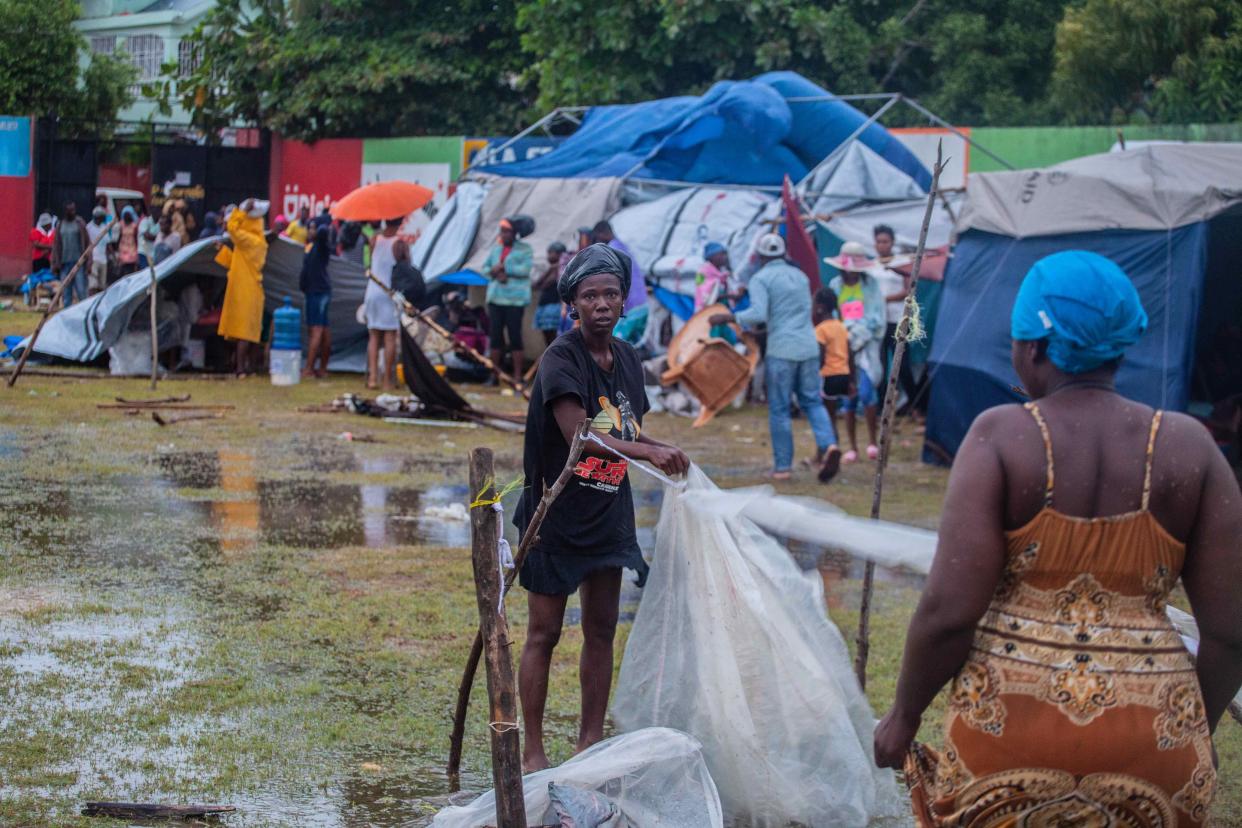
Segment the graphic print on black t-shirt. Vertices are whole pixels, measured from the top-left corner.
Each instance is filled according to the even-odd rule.
[[[615,403],[604,396],[598,397],[599,410],[592,422],[592,430],[602,435],[609,435],[627,441],[635,441],[641,432],[641,426],[634,414],[633,407],[624,391],[617,389]],[[576,466],[575,473],[580,479],[578,484],[611,494],[615,493],[626,478],[628,462],[620,459],[612,460],[596,457],[584,457]]]
[[[604,371],[592,358],[578,329],[561,336],[544,354],[536,378],[527,417],[524,463],[527,485],[515,514],[515,524],[523,532],[545,486],[551,486],[568,460],[568,445],[551,410],[557,400],[569,396],[580,402],[596,433],[634,442],[641,432],[642,418],[649,407],[644,388],[642,364],[632,346],[614,339],[612,371]],[[553,504],[541,529],[537,548],[564,554],[605,554],[635,545],[634,511],[627,462],[619,458],[583,456],[575,467],[575,477]]]

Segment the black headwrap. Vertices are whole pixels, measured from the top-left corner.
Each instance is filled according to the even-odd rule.
[[[563,302],[571,303],[578,285],[590,276],[605,273],[617,275],[621,281],[622,295],[628,296],[632,280],[632,263],[629,256],[602,243],[595,243],[578,252],[571,260],[558,280],[558,292]]]

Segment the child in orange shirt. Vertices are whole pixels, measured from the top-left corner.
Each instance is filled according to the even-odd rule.
[[[837,316],[838,312],[837,296],[830,288],[822,288],[814,296],[813,317],[816,338],[820,345],[822,364],[820,373],[823,380],[822,392],[836,432],[836,414],[841,400],[850,398],[854,395],[853,364],[847,329]]]

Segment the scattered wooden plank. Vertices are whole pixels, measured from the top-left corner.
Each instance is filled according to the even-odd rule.
[[[191,398],[190,394],[146,400],[132,400],[118,396],[114,398],[116,402],[134,406],[155,405],[159,404],[180,403],[189,402]]]
[[[158,425],[163,426],[171,425],[180,422],[196,420],[219,419],[223,419],[226,415],[222,412],[214,412],[174,414],[169,414],[162,417],[159,411],[152,411],[152,418]]]
[[[234,410],[236,406],[229,404],[192,404],[174,403],[170,404],[154,403],[142,403],[132,402],[130,403],[103,403],[95,405],[97,409],[150,409],[195,411],[200,410]]]
[[[87,816],[102,816],[123,819],[166,818],[197,818],[215,816],[235,812],[237,807],[230,805],[175,805],[144,803],[106,802],[87,802],[81,813]]]

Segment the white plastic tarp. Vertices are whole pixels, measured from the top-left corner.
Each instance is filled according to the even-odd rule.
[[[489,177],[480,179],[488,187],[480,209],[476,234],[464,266],[477,271],[482,269],[483,263],[496,239],[500,220],[516,214],[525,214],[534,218],[536,225],[534,233],[523,239],[534,248],[536,266],[544,262],[544,252],[550,243],[561,240],[571,250],[577,246],[577,229],[582,226],[591,226],[613,214],[620,206],[620,178],[595,179],[577,178],[555,179],[537,179]]]
[[[442,207],[430,224],[419,236],[411,248],[411,263],[421,270],[429,286],[441,276],[458,270],[471,250],[478,230],[480,211],[485,200],[487,188],[485,184],[472,181],[465,181],[458,185],[455,192]]]
[[[36,343],[34,353],[84,362],[93,361],[114,345],[126,330],[135,312],[145,305],[151,277],[149,268],[123,277],[100,293],[56,313],[50,317]],[[329,319],[332,341],[331,370],[360,371],[365,367],[366,329],[355,320],[355,312],[363,297],[366,280],[362,265],[333,256],[328,266],[333,288]],[[269,250],[263,270],[263,284],[267,310],[271,311],[282,305],[286,295],[295,307],[302,307],[304,297],[298,286],[304,254],[302,246],[290,240],[269,234]],[[157,282],[175,288],[198,276],[212,277],[221,288],[227,272],[215,263],[217,236],[188,244],[155,266]],[[26,340],[18,348],[25,348]]]
[[[705,244],[714,241],[726,246],[735,267],[745,261],[752,239],[762,229],[757,220],[776,199],[772,196],[758,190],[699,187],[677,190],[656,199],[624,208],[611,218],[612,229],[634,252],[645,271],[661,280],[662,286],[677,290],[675,284],[662,284],[671,274],[697,271]]]
[[[747,517],[693,509],[696,499],[716,492],[716,486],[695,466],[683,492],[668,488],[657,528],[653,567],[628,641],[614,697],[613,716],[622,731],[661,726],[679,729],[701,740],[708,767],[720,791],[726,818],[746,826],[865,826],[878,819],[898,820],[907,812],[891,771],[876,769],[872,756],[874,715],[855,679],[846,643],[827,615],[820,581],[804,577],[786,550]]]
[[[827,163],[815,170],[808,180],[799,185],[814,215],[827,215],[868,203],[877,202],[908,201],[924,197],[927,193],[916,181],[858,141],[852,141],[837,152]]]
[[[670,728],[646,728],[604,740],[561,765],[526,775],[522,781],[528,826],[558,825],[552,810],[548,790],[549,782],[601,792],[619,807],[624,820],[619,824],[636,828],[720,828],[724,824],[718,791],[707,769],[698,740]],[[441,809],[432,822],[433,828],[482,828],[496,825],[496,804],[494,792],[488,792],[467,805]]]
[[[1087,156],[1043,169],[972,174],[969,182],[967,203],[957,227],[960,232],[975,229],[1017,238],[1114,229],[1157,230],[1170,229],[1210,219],[1242,200],[1242,143],[1217,143],[1213,144],[1150,145],[1131,150]]]

